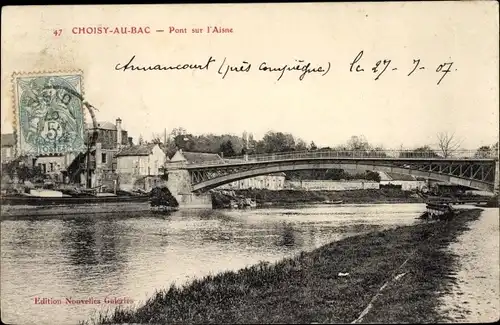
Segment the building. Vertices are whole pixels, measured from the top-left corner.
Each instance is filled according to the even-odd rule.
[[[121,149],[132,145],[132,138],[128,136],[128,132],[122,128],[122,120],[118,117],[114,124],[110,122],[97,122],[96,127],[91,123],[87,124],[86,135],[86,143],[89,147],[92,136],[96,131],[96,137],[94,145],[88,148],[88,152],[81,153],[75,158],[67,169],[67,175],[70,182],[79,183],[84,186],[87,185],[92,188],[103,186],[114,187],[118,178],[118,174],[116,173],[117,165],[116,156]],[[89,172],[89,180],[87,176],[87,169]],[[90,157],[86,157],[89,152]]]
[[[390,172],[383,172],[379,171],[380,179],[380,186],[386,186],[390,185],[395,186],[400,186],[403,191],[421,190],[428,185],[425,180],[421,180],[412,175],[394,173]]]
[[[116,167],[116,154],[123,148],[132,145],[132,138],[128,137],[128,132],[122,128],[122,120],[118,117],[115,124],[108,122],[98,122],[96,126],[91,123],[86,125],[86,145],[90,146],[89,142],[95,131],[97,136],[94,144],[88,148],[88,152],[44,155],[32,157],[34,165],[39,166],[42,172],[56,182],[69,183],[77,183],[94,188],[104,185],[109,186],[113,186],[117,180]],[[15,140],[12,134],[2,135],[2,162],[9,157],[13,156],[14,152]],[[87,171],[89,171],[89,180],[89,184],[87,184]],[[90,159],[87,158],[89,152],[90,154]]]
[[[64,179],[66,168],[74,159],[78,155],[75,153],[59,154],[35,156],[30,156],[16,157],[16,142],[14,134],[1,134],[1,153],[2,163],[6,163],[12,161],[16,158],[22,158],[19,162],[31,167],[38,166],[43,174],[57,182],[62,182]]]
[[[236,181],[217,187],[220,189],[229,189],[233,190],[250,189],[261,189],[276,190],[280,190],[284,189],[285,185],[285,181],[286,173],[273,173],[275,174],[263,175],[257,176]]]
[[[34,165],[40,167],[41,173],[47,176],[55,182],[67,182],[69,181],[67,177],[68,173],[67,168],[74,160],[79,154],[73,153],[64,154],[42,155],[34,158]]]
[[[116,172],[118,175],[119,188],[123,190],[128,190],[141,189],[147,191],[156,186],[160,186],[163,182],[163,173],[162,169],[169,160],[160,144],[143,144],[130,146],[122,149],[116,156],[117,165],[116,166]]]
[[[15,155],[15,149],[16,141],[14,136],[15,135],[11,133],[9,134],[1,134],[1,162],[4,163],[8,162],[14,159]]]

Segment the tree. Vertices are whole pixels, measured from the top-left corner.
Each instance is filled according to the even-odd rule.
[[[328,169],[326,171],[324,179],[329,180],[336,180],[349,179],[351,175],[342,169]]]
[[[307,145],[305,141],[299,138],[300,139],[297,139],[295,146],[295,150],[298,151],[303,151],[307,150]]]
[[[249,136],[247,132],[245,130],[242,135],[243,145],[244,148],[248,148],[249,146],[248,140]]]
[[[178,134],[174,139],[175,146],[179,149],[181,149],[187,151],[194,151],[194,145],[193,136],[190,134]]]
[[[151,143],[156,144],[162,144],[162,140],[159,138],[153,138],[151,141]]]
[[[348,140],[347,145],[348,150],[357,151],[369,151],[371,148],[371,146],[363,135],[359,136],[353,136]]]
[[[499,156],[499,142],[497,141],[492,147],[493,154],[494,158],[498,158]]]
[[[400,152],[400,158],[435,158],[440,157],[433,149],[426,145],[426,146],[415,148],[417,149],[406,151]]]
[[[480,146],[482,147],[478,148],[475,154],[475,157],[478,158],[487,158],[491,156],[492,154],[492,148],[491,148],[488,146]]]
[[[173,128],[170,134],[172,138],[176,138],[174,137],[181,135],[185,135],[187,132],[185,128],[181,127]]]
[[[387,155],[384,148],[381,146],[377,146],[371,150],[371,155],[374,157],[382,158],[383,157],[387,157]]]
[[[14,178],[14,174],[16,174],[19,182],[30,181],[34,183],[42,181],[44,177],[40,166],[29,166],[27,162],[29,158],[26,156],[20,156],[15,159],[11,161],[6,163],[2,163],[2,171],[12,179]]]
[[[446,132],[441,132],[437,134],[438,144],[438,146],[443,157],[446,158],[450,157],[460,148],[461,142],[455,137],[454,133],[450,134]]]
[[[314,140],[313,142],[312,140],[309,146],[309,150],[316,150],[318,149],[315,143],[314,144]]]
[[[235,155],[235,152],[231,140],[227,140],[220,145],[220,152],[222,152],[224,157],[230,157]]]
[[[268,131],[264,136],[262,140],[264,144],[264,152],[269,153],[282,152],[293,151],[295,147],[295,140],[292,134],[285,133]]]

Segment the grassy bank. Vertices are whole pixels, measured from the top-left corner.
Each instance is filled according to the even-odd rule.
[[[351,322],[358,317],[385,283],[399,274],[400,279],[389,283],[373,303],[373,307],[361,322],[434,322],[444,320],[437,313],[437,291],[445,291],[453,281],[454,257],[443,249],[463,231],[467,229],[467,223],[478,218],[481,210],[468,210],[460,213],[450,222],[424,223],[352,237],[326,245],[320,248],[274,264],[263,263],[234,272],[227,272],[197,280],[181,288],[173,286],[166,290],[158,292],[141,307],[135,310],[119,308],[109,315],[102,315],[86,323],[308,323],[315,322],[326,323]],[[350,273],[346,276],[339,276],[339,272]]]
[[[238,195],[242,195],[246,197],[255,198],[258,204],[273,204],[271,205],[288,204],[321,203],[328,201],[336,201],[341,200],[345,203],[410,203],[420,203],[424,201],[421,198],[409,192],[398,189],[385,188],[387,189],[373,190],[332,191],[316,191],[294,190],[285,190],[275,191],[262,189],[242,190],[234,191]]]

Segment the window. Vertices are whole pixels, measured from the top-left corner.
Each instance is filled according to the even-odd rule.
[[[50,172],[53,172],[54,170],[54,163],[51,162],[50,165]]]
[[[101,155],[102,163],[106,163],[107,161],[107,155],[106,153],[102,153]]]

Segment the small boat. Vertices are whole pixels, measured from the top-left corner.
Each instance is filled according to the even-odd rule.
[[[339,200],[335,201],[325,201],[325,204],[342,204],[343,202],[343,200]]]

